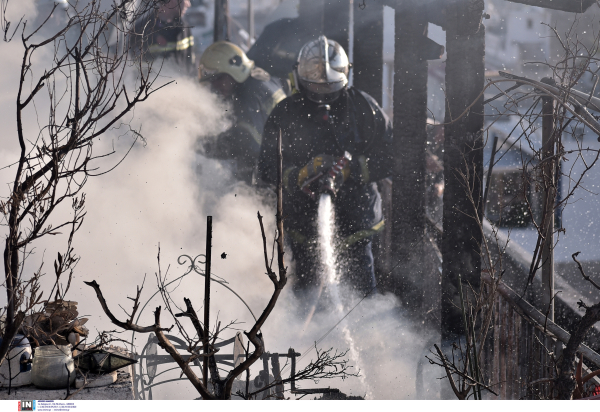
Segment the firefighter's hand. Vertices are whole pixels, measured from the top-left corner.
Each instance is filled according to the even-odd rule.
[[[341,158],[319,179],[317,190],[321,193],[330,193],[334,197],[336,196],[342,185],[350,176],[350,161],[345,158]]]
[[[324,154],[320,154],[314,158],[306,165],[299,170],[297,180],[297,184],[300,189],[307,180],[321,173],[330,169],[334,166],[336,160],[333,156]]]

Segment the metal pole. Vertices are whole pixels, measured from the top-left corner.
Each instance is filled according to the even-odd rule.
[[[554,321],[554,303],[553,299],[554,291],[554,262],[553,253],[554,235],[553,237],[554,225],[555,183],[554,170],[554,115],[553,110],[554,102],[551,97],[542,97],[542,160],[543,162],[542,169],[544,184],[544,215],[542,221],[544,225],[542,229],[544,239],[542,249],[542,313],[548,312],[548,319]]]
[[[253,0],[248,0],[248,49],[252,46],[255,34],[254,10],[253,4]]]
[[[209,320],[210,298],[210,284],[211,262],[212,234],[212,216],[207,216],[207,225],[206,248],[205,282],[204,312],[204,353],[205,355],[209,353]],[[208,378],[208,358],[206,355],[203,360],[203,382],[206,388]]]

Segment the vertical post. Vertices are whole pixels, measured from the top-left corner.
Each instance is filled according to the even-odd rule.
[[[214,42],[224,40],[228,41],[230,37],[229,34],[229,28],[228,21],[229,13],[228,0],[215,0],[214,21],[214,36],[213,38]]]
[[[423,283],[423,242],[425,231],[425,186],[427,98],[427,85],[428,63],[421,55],[423,36],[428,24],[427,20],[413,7],[395,11],[394,91],[393,95],[394,129],[393,148],[395,161],[392,174],[392,265],[396,266],[390,288],[401,296],[402,301],[408,303],[412,314],[422,314],[423,297],[427,289]]]
[[[266,352],[261,356],[263,363],[263,369],[264,374],[263,376],[264,380],[264,384],[263,388],[269,386],[270,382],[270,376],[269,372],[268,361],[270,357],[270,353]],[[271,394],[271,388],[268,388],[263,391],[263,395],[262,399],[265,400],[265,399],[269,399]]]
[[[354,1],[354,25],[353,29],[354,33],[353,56],[353,78],[354,86],[358,89],[368,93],[382,106],[383,72],[383,14],[384,6],[376,2],[367,2],[366,6],[361,9],[358,5],[363,4],[359,1]]]
[[[325,0],[298,0],[298,6],[299,22],[305,26],[305,30],[311,34],[316,39],[319,35],[324,34]]]
[[[449,343],[461,335],[465,335],[460,307],[458,274],[477,291],[480,285],[482,236],[479,222],[474,217],[481,218],[483,209],[482,201],[483,161],[483,97],[481,93],[484,86],[485,27],[481,22],[484,5],[484,0],[463,0],[449,3],[446,8],[446,47],[447,51],[446,72],[446,101],[444,153],[444,176],[442,258],[442,345]],[[462,118],[457,117],[471,105],[470,109]]]
[[[206,248],[205,280],[204,312],[204,354],[209,354],[209,321],[210,299],[210,286],[211,260],[212,238],[212,216],[207,216],[207,225]],[[206,388],[208,380],[208,357],[205,356],[203,362],[203,382]]]
[[[290,359],[291,363],[291,371],[290,375],[291,379],[291,391],[293,394],[296,389],[295,383],[296,369],[296,353],[294,349],[293,348],[289,348],[288,353],[288,358]]]
[[[353,66],[352,70],[353,86],[367,93],[376,100],[379,105],[383,107],[383,14],[384,6],[378,2],[366,2],[365,7],[359,6],[363,4],[360,0],[355,0],[352,5],[353,17],[353,40],[352,44],[353,54],[352,58]],[[373,251],[375,259],[375,274],[383,276],[388,275],[393,267],[391,245],[391,224],[392,220],[391,213],[392,207],[391,194],[392,186],[391,179],[386,179],[377,183],[382,197],[382,208],[385,225],[382,232],[373,239]],[[377,279],[383,291],[386,289],[386,279]],[[393,79],[388,84],[392,84]]]
[[[338,42],[349,55],[349,39],[350,17],[350,0],[325,0],[323,10],[323,34],[329,38]]]
[[[255,30],[254,11],[253,0],[248,0],[248,39],[248,49],[252,46],[255,35]]]
[[[542,169],[544,185],[544,215],[542,220],[543,224],[542,269],[542,286],[541,290],[542,298],[542,313],[548,312],[548,319],[554,321],[554,303],[553,299],[554,291],[554,262],[553,253],[554,235],[553,237],[555,219],[554,215],[555,197],[556,197],[554,169],[555,169],[554,148],[554,100],[550,97],[542,97],[542,160],[543,162]]]
[[[273,353],[275,354],[271,354],[271,362],[274,379],[276,383],[275,390],[275,398],[280,400],[284,399],[284,386],[282,382],[281,374],[281,370],[279,358],[281,356],[277,353]]]
[[[491,184],[492,173],[494,165],[497,148],[498,138],[497,133],[493,138],[492,150],[488,167],[488,171],[486,180],[486,184],[482,203],[483,205],[483,211],[484,215],[486,214],[487,202],[488,195]]]

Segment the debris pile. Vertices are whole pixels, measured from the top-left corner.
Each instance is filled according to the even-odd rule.
[[[86,318],[78,318],[77,302],[71,301],[58,300],[53,302],[46,302],[44,311],[32,314],[26,317],[21,327],[21,332],[32,342],[33,346],[56,345],[68,345],[69,343],[75,348],[80,342],[82,337],[87,337],[89,333],[88,329],[84,326],[88,319]]]

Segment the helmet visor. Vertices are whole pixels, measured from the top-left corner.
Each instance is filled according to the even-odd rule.
[[[334,93],[341,90],[346,86],[346,82],[342,81],[336,82],[318,83],[305,81],[304,79],[300,79],[301,85],[307,90],[312,93],[319,94],[327,94]]]

